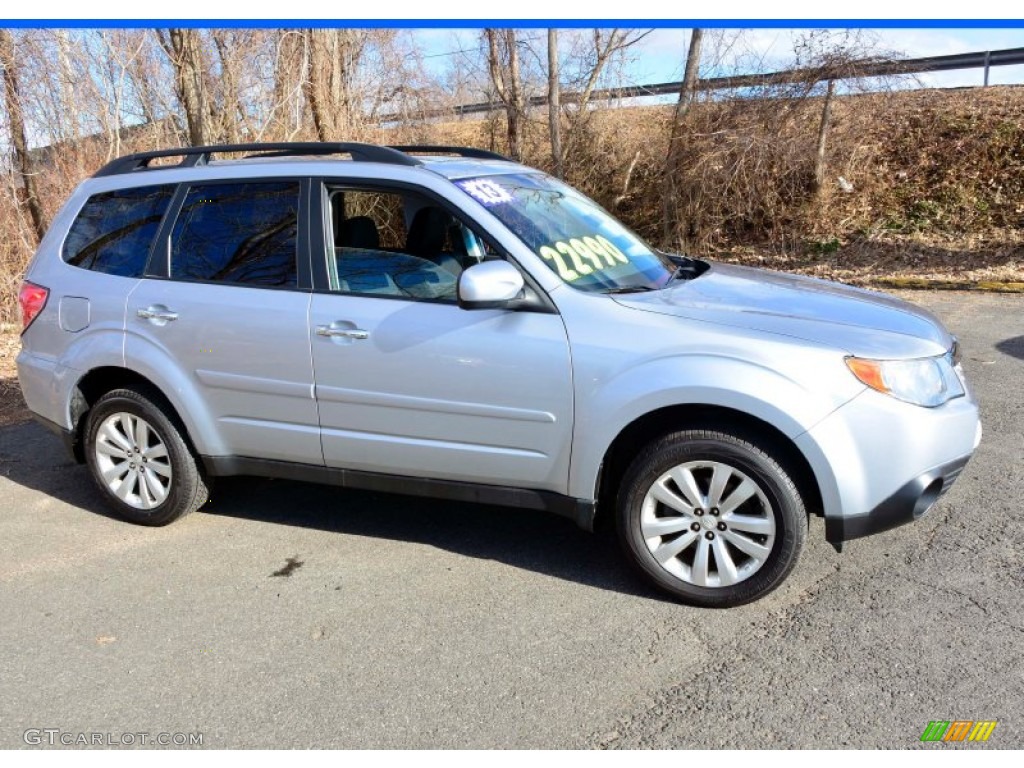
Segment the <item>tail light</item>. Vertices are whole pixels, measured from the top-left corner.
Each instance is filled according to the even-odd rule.
[[[22,334],[28,328],[44,307],[48,298],[49,290],[44,287],[25,281],[22,285],[18,295],[22,321]]]

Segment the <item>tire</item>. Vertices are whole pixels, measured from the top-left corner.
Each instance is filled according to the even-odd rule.
[[[779,586],[795,566],[807,535],[807,514],[797,486],[781,464],[751,439],[725,431],[695,430],[680,431],[661,438],[643,449],[624,474],[617,500],[617,533],[628,558],[651,583],[684,603],[704,607],[732,607],[759,599]]]
[[[169,407],[154,393],[118,388],[100,397],[88,413],[85,428],[84,452],[90,473],[107,502],[122,519],[142,525],[163,526],[194,511],[208,501],[209,489],[201,468],[184,437],[184,430]]]

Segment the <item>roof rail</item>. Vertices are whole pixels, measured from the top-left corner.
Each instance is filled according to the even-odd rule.
[[[364,143],[348,142],[270,142],[200,146],[143,152],[124,156],[107,163],[95,173],[94,177],[110,176],[154,169],[149,164],[152,159],[181,156],[183,161],[171,168],[185,168],[206,165],[214,154],[248,152],[253,154],[248,157],[307,156],[335,154],[348,154],[356,161],[385,163],[417,167],[421,162],[394,148]]]
[[[510,161],[507,157],[495,152],[478,148],[440,145],[392,145],[388,148],[405,153],[452,154],[462,157],[474,159],[484,159]]]

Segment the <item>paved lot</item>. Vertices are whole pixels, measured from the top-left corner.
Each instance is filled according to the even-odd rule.
[[[992,295],[922,294],[909,297],[931,306],[964,341],[968,374],[982,401],[986,439],[956,487],[922,523],[852,544],[839,556],[823,541],[823,525],[815,519],[803,560],[784,588],[759,603],[730,611],[697,610],[666,602],[642,585],[624,566],[613,543],[540,513],[417,500],[276,481],[232,481],[221,483],[209,509],[165,529],[143,529],[108,518],[83,469],[65,460],[57,440],[32,423],[0,428],[0,748],[21,746],[25,728],[121,733],[203,732],[206,747],[913,747],[929,719],[998,719],[989,747],[1024,747],[1024,477],[1024,298]]]

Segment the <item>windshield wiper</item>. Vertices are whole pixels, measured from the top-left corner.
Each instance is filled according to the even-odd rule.
[[[609,294],[623,294],[643,292],[653,291],[655,289],[649,286],[638,285],[640,286],[623,286],[610,288],[603,292]]]
[[[676,267],[666,282],[666,285],[677,280],[691,275],[692,271],[690,267],[681,265]]]
[[[698,277],[706,271],[708,267],[708,263],[692,258],[662,253],[675,265],[675,269],[664,285],[665,288],[679,279],[690,280]]]

